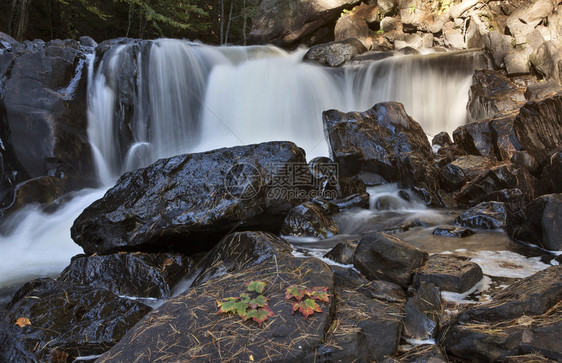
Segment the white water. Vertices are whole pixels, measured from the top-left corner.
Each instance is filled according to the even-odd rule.
[[[82,210],[103,194],[123,172],[147,165],[157,159],[180,153],[206,150],[220,147],[274,140],[292,140],[306,150],[308,158],[329,153],[323,133],[321,112],[330,109],[363,111],[382,101],[402,101],[409,114],[421,124],[429,134],[444,130],[450,131],[466,120],[465,109],[470,81],[474,68],[482,66],[471,56],[436,67],[420,56],[394,57],[368,65],[352,66],[337,71],[300,62],[303,51],[290,54],[273,47],[228,48],[212,47],[176,40],[153,41],[150,51],[138,51],[131,45],[114,46],[98,63],[89,58],[88,132],[102,187],[97,190],[83,191],[54,214],[47,214],[36,208],[28,208],[14,216],[9,234],[0,237],[0,290],[34,277],[55,275],[67,265],[71,257],[82,251],[70,238],[69,228]],[[128,62],[136,62],[138,74],[130,79],[122,79]],[[125,137],[120,130],[128,127],[131,135]],[[120,101],[121,97],[130,98],[128,105]],[[146,50],[147,43],[136,48]]]

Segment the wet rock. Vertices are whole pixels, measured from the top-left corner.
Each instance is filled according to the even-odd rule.
[[[316,197],[310,202],[312,202],[321,208],[325,214],[329,216],[332,215],[339,213],[340,211],[339,205],[335,203],[331,200],[328,200],[321,197]]]
[[[467,237],[475,233],[471,230],[467,228],[458,227],[450,226],[440,226],[436,228],[432,232],[434,235],[441,236],[458,238],[462,238]]]
[[[548,250],[558,251],[562,249],[562,235],[559,228],[562,224],[562,194],[548,194],[539,197],[532,201],[526,208],[524,224],[509,224],[508,229],[509,233],[515,238],[529,243],[538,245]]]
[[[367,193],[362,193],[360,194],[354,194],[349,196],[349,197],[333,200],[333,203],[338,206],[339,209],[342,210],[354,208],[359,208],[368,209],[369,207],[370,195]]]
[[[431,158],[431,147],[421,126],[406,114],[403,105],[399,103],[390,102],[377,104],[372,108],[364,112],[355,112],[345,113],[334,110],[330,110],[323,113],[325,132],[330,144],[332,157],[340,166],[340,174],[345,175],[354,175],[361,171],[377,173],[389,181],[397,181],[398,174],[395,166],[391,159],[393,155],[416,152],[423,157]]]
[[[535,187],[537,180],[529,172],[526,168],[517,166],[512,164],[502,164],[490,168],[485,173],[470,181],[457,192],[454,197],[457,202],[469,205],[474,205],[482,201],[490,200],[486,197],[497,191],[508,188],[518,188],[528,199],[533,199],[535,194]]]
[[[238,272],[257,265],[269,260],[278,259],[284,257],[291,256],[292,247],[289,244],[277,236],[270,233],[262,232],[237,232],[224,237],[202,260],[197,266],[202,269],[198,276],[193,282],[192,286],[198,286],[212,279],[229,273]]]
[[[162,159],[146,168],[127,173],[100,199],[87,208],[75,221],[71,231],[72,238],[89,254],[135,249],[142,250],[176,251],[188,255],[209,249],[233,228],[256,229],[277,232],[283,219],[292,207],[300,202],[299,195],[304,191],[284,177],[290,168],[302,165],[302,173],[306,180],[312,179],[302,150],[290,142],[271,142],[259,144],[220,149],[202,153],[181,155],[167,159]]]
[[[466,308],[455,317],[443,328],[440,338],[447,352],[463,359],[492,361],[501,360],[509,356],[532,353],[538,353],[548,358],[557,360],[562,357],[559,340],[562,312],[562,266],[554,266],[521,280],[492,296],[492,300],[486,303]]]
[[[455,219],[455,223],[462,226],[467,227],[486,229],[494,229],[503,228],[506,226],[507,212],[504,203],[498,202],[483,202],[474,207],[470,208]]]
[[[413,272],[424,264],[427,258],[427,253],[412,246],[396,237],[382,233],[371,233],[362,238],[357,247],[354,257],[354,266],[370,280],[381,279],[395,283],[403,287],[407,287],[410,283]]]
[[[346,285],[336,285],[337,311],[338,325],[328,333],[325,344],[318,348],[315,355],[316,361],[345,361],[349,360],[370,361],[379,361],[386,355],[396,354],[402,333],[402,316],[404,312],[404,301],[391,303],[377,299],[363,293],[359,290],[351,289]]]
[[[448,133],[443,131],[434,136],[431,143],[433,145],[447,146],[452,144],[451,138],[450,137]]]
[[[471,288],[483,278],[483,274],[482,270],[478,264],[468,261],[467,259],[451,255],[436,254],[429,257],[426,265],[419,269],[414,276],[414,286],[418,286],[419,284],[424,282],[433,284],[442,290],[451,292],[462,293],[467,291]]]
[[[545,162],[553,152],[559,151],[560,145],[562,145],[562,120],[559,116],[562,112],[562,94],[558,94],[554,96],[537,102],[529,102],[524,106],[520,110],[514,121],[514,128],[523,148],[541,164]]]
[[[48,279],[30,281],[16,293],[0,323],[0,360],[7,362],[16,361],[70,361],[79,356],[97,355],[106,351],[120,340],[143,316],[149,312],[150,308],[137,301],[121,298],[106,290]],[[30,324],[22,326],[14,325],[21,318],[28,318]],[[65,357],[60,360],[56,357]]]
[[[95,172],[89,144],[87,140],[86,97],[87,69],[86,62],[87,52],[73,40],[48,42],[18,43],[12,52],[14,57],[3,86],[3,102],[5,110],[5,123],[10,136],[10,144],[19,163],[30,178],[53,176],[63,179],[66,191],[93,185],[95,181]]]
[[[531,362],[544,363],[555,363],[555,361],[544,357],[540,355],[536,354],[526,354],[524,355],[512,356],[508,357],[503,361],[506,363],[527,363]]]
[[[339,175],[338,177],[337,194],[338,198],[343,199],[353,195],[361,195],[366,193],[366,186],[364,182],[358,177],[354,176],[347,176]]]
[[[52,176],[47,176],[43,177],[39,177],[27,180],[17,184],[4,196],[4,200],[0,203],[0,207],[2,215],[7,215],[27,205],[36,203],[43,204],[53,203],[55,200],[63,195],[65,191],[65,182],[60,178]]]
[[[421,344],[423,345],[416,346],[412,349],[408,351],[397,356],[397,362],[403,362],[420,363],[424,362],[429,363],[444,363],[449,362],[446,355],[439,346],[435,345],[425,344]],[[381,363],[394,363],[395,361],[386,360]]]
[[[529,101],[539,101],[545,98],[548,98],[553,96],[560,91],[560,86],[555,80],[551,79],[547,79],[540,82],[533,83],[528,85],[525,94],[526,99]]]
[[[510,161],[516,151],[522,151],[523,148],[518,138],[513,125],[515,117],[516,116],[512,114],[505,116],[500,116],[489,121],[489,125],[498,155],[499,160]]]
[[[338,243],[334,248],[324,255],[325,258],[328,258],[338,263],[347,265],[348,264],[353,264],[353,260],[354,254],[358,244],[358,240],[353,240],[351,241],[347,241]]]
[[[193,260],[183,255],[162,253],[158,254],[128,253],[100,256],[86,256],[80,255],[73,258],[70,264],[59,276],[57,280],[109,290],[118,295],[164,299],[169,298],[172,289],[190,270],[193,266]]]
[[[332,24],[338,19],[344,9],[348,9],[359,3],[359,0],[339,0],[331,2],[313,2],[302,0],[289,2],[282,0],[266,0],[261,2],[253,19],[252,24],[252,29],[249,37],[251,42],[257,44],[264,44],[271,43],[283,47],[289,47],[298,45],[301,39],[312,36],[315,32],[327,25]]]
[[[338,165],[330,159],[326,157],[318,157],[311,160],[308,164],[309,169],[312,175],[314,189],[318,192],[318,196],[329,199],[333,199],[337,197],[338,189]]]
[[[305,54],[304,59],[317,62],[323,65],[334,67],[339,67],[357,55],[364,53],[367,50],[361,42],[355,38],[347,39],[314,46]]]
[[[332,237],[340,232],[336,223],[330,216],[326,214],[324,210],[316,204],[312,202],[305,202],[291,210],[281,225],[280,234],[288,236],[313,237],[322,239]]]
[[[470,89],[469,96],[469,101],[467,106],[469,123],[472,122],[491,118],[519,109],[526,101],[524,94],[525,89],[521,88],[499,72],[487,70],[476,70],[473,76],[473,83]]]
[[[430,283],[421,282],[418,287],[413,297],[409,298],[405,306],[404,333],[407,336],[414,339],[423,340],[429,339],[435,336],[438,331],[440,321],[440,317],[443,311],[441,299],[440,290],[434,285]]]
[[[469,180],[473,180],[484,174],[490,168],[495,165],[494,161],[493,161],[486,157],[470,155],[462,156],[455,159],[451,164],[456,167],[460,168],[464,174]]]
[[[322,312],[318,312],[306,319],[298,312],[292,315],[292,302],[285,300],[285,289],[291,285],[300,285],[308,287],[327,287],[330,294],[334,292],[334,277],[329,267],[317,259],[300,259],[291,257],[263,263],[210,281],[170,300],[144,318],[111,350],[99,358],[99,362],[114,362],[133,361],[138,359],[182,361],[195,360],[221,361],[226,357],[235,361],[251,360],[250,355],[255,361],[270,360],[301,360],[323,343],[324,335],[333,322],[336,300],[332,296],[329,303],[319,302]],[[217,314],[216,300],[221,301],[229,297],[237,297],[247,291],[246,282],[261,281],[267,284],[263,295],[269,299],[268,304],[274,315],[268,317],[261,327],[250,319],[243,323],[237,315]],[[197,349],[185,349],[193,346]]]
[[[540,178],[541,185],[541,189],[542,194],[547,193],[562,193],[562,152],[555,152],[550,158],[544,167],[542,174]]]
[[[493,159],[495,158],[495,151],[492,133],[488,120],[477,121],[458,127],[453,133],[453,138],[455,143],[468,154],[475,155],[479,155]]]

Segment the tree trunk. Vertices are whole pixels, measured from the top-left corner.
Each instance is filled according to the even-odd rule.
[[[9,19],[9,31],[10,35],[18,41],[22,41],[28,26],[28,11],[31,0],[13,0],[12,2],[10,18]]]
[[[228,39],[232,17],[233,10],[234,4],[234,0],[231,0],[231,5],[230,9],[229,16],[226,33],[225,37],[225,41],[224,43],[225,45],[228,44]]]
[[[243,45],[246,46],[247,44],[247,36],[246,32],[247,22],[247,13],[246,4],[246,0],[244,0],[243,3]]]

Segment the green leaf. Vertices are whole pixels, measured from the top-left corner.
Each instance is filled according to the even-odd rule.
[[[293,304],[292,309],[293,313],[297,311],[301,312],[301,313],[305,318],[306,319],[315,312],[322,312],[321,308],[320,307],[316,302],[315,300],[309,298],[302,301],[297,302]]]
[[[262,294],[266,285],[266,282],[260,281],[254,281],[247,284],[248,291],[252,291]]]
[[[268,302],[267,298],[262,295],[258,295],[256,298],[252,299],[248,302],[248,306],[249,304],[250,308],[255,309],[258,307],[264,307],[266,306]]]
[[[249,303],[251,299],[249,295],[247,294],[240,294],[240,301],[244,302],[248,304]]]
[[[258,309],[249,309],[244,319],[245,320],[252,318],[251,319],[258,323],[261,328],[262,323],[270,316],[276,315],[266,306],[266,307]]]
[[[229,297],[222,301],[217,301],[218,307],[220,308],[218,312],[219,313],[227,313],[235,310],[236,308],[235,306],[238,301],[238,297]]]
[[[291,285],[286,289],[285,296],[285,300],[289,300],[293,297],[298,301],[302,300],[302,297],[303,299],[305,293],[305,289],[297,285]]]
[[[307,289],[305,292],[309,297],[315,300],[322,301],[329,303],[330,302],[329,298],[330,294],[327,292],[328,288],[329,287],[315,287],[311,289]]]

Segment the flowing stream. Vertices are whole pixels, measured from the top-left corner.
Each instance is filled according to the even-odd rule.
[[[322,123],[322,112],[329,109],[363,111],[382,101],[398,101],[403,103],[407,112],[422,125],[429,137],[441,131],[451,132],[466,121],[466,106],[473,70],[487,66],[481,54],[474,52],[433,54],[408,56],[398,55],[374,62],[355,63],[338,69],[330,69],[301,61],[305,50],[289,53],[271,46],[243,47],[214,47],[178,40],[162,39],[117,45],[88,62],[88,132],[100,180],[100,189],[81,191],[55,213],[48,214],[36,207],[29,207],[13,216],[2,228],[4,232],[0,238],[0,296],[5,296],[19,284],[34,277],[56,275],[67,265],[71,257],[82,250],[70,238],[69,228],[81,211],[99,197],[126,171],[145,166],[160,158],[228,146],[276,140],[290,140],[305,149],[308,159],[329,154]],[[361,232],[351,226],[373,223],[379,213],[375,210],[341,216],[350,234]],[[416,204],[415,213],[431,217],[431,212]],[[397,208],[407,211],[412,208]]]

